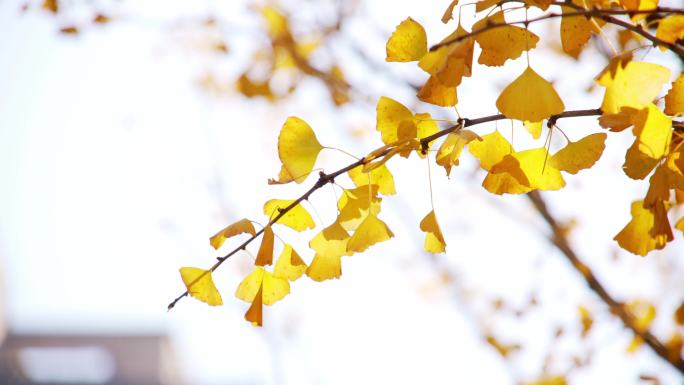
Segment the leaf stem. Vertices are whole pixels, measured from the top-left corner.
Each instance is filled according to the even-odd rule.
[[[358,157],[342,149],[334,147],[331,147],[323,146],[324,149],[333,150],[338,151],[351,157],[357,160],[359,159]]]

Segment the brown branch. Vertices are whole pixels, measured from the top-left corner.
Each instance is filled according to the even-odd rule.
[[[319,172],[319,178],[313,186],[298,198],[285,208],[279,209],[279,213],[267,223],[266,227],[273,225],[286,214],[303,201],[308,199],[312,193],[329,183],[332,183],[336,177],[347,172],[352,169],[367,164],[369,160],[362,158],[330,174]],[[507,119],[503,114],[497,114],[474,119],[462,119],[463,125],[457,125],[447,128],[427,137],[421,139],[420,143],[423,147],[437,139],[461,128],[499,120]],[[206,273],[199,276],[187,286],[192,286],[210,272],[214,271],[229,258],[241,250],[245,250],[247,246],[264,232],[265,226],[252,236],[223,257],[218,257],[216,262]],[[561,118],[585,116],[596,116],[601,114],[601,109],[591,109],[589,110],[580,110],[568,111],[549,117],[549,120],[555,121]],[[372,159],[377,159],[385,155],[391,151],[393,147],[387,145],[383,150],[378,152]],[[188,289],[185,292],[173,300],[168,306],[168,310],[172,309],[178,301],[189,294]]]
[[[684,9],[668,8],[656,8],[649,10],[626,11],[614,10],[604,10],[596,8],[587,9],[569,2],[554,2],[551,4],[564,6],[575,9],[575,12],[556,13],[552,12],[532,19],[502,23],[489,23],[484,27],[475,31],[443,41],[430,47],[430,51],[436,50],[442,47],[457,43],[471,37],[473,37],[490,30],[516,24],[527,25],[540,21],[561,17],[582,16],[589,18],[598,18],[610,23],[629,30],[649,40],[656,46],[664,46],[684,60],[684,47],[680,46],[676,44],[663,41],[647,31],[640,25],[632,24],[611,15],[620,15],[651,14],[662,12],[684,14]],[[509,0],[508,2],[517,2],[517,0]]]
[[[684,360],[680,357],[674,358],[668,351],[665,345],[655,336],[648,331],[639,327],[633,314],[629,311],[625,305],[612,297],[586,264],[580,259],[570,245],[567,239],[562,225],[560,225],[549,211],[543,198],[539,191],[532,191],[526,195],[551,229],[549,240],[566,258],[571,264],[581,275],[590,289],[596,293],[599,297],[609,308],[611,313],[619,317],[625,327],[631,330],[632,333],[642,339],[657,355],[670,364],[680,372],[684,374]]]
[[[589,16],[599,18],[607,22],[624,28],[640,35],[650,41],[653,42],[654,46],[664,46],[684,60],[684,47],[673,43],[665,42],[649,32],[640,25],[636,25],[620,19],[612,15],[617,13],[606,12],[595,8],[589,11]],[[640,11],[629,11],[626,13],[630,15],[641,14],[653,14],[663,12],[683,14],[684,13],[684,9],[662,8],[653,8],[655,9]],[[583,10],[587,10],[570,2],[567,4],[562,4],[578,11]],[[598,12],[598,16],[592,14]]]

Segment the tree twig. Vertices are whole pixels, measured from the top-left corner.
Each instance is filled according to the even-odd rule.
[[[589,18],[598,18],[636,33],[649,40],[655,45],[660,46],[664,46],[684,60],[684,47],[671,43],[662,40],[650,33],[640,25],[631,24],[612,15],[619,15],[652,14],[662,12],[684,14],[684,9],[670,8],[656,8],[648,10],[620,11],[622,10],[606,10],[595,8],[587,9],[569,2],[553,2],[552,5],[566,6],[575,10],[574,12],[557,13],[553,12],[534,18],[526,20],[501,23],[489,23],[484,27],[478,30],[446,40],[432,46],[429,51],[437,50],[442,47],[457,43],[471,37],[473,37],[490,30],[516,24],[527,25],[540,21],[560,17],[583,16]],[[515,2],[519,0],[509,0],[508,2]]]
[[[548,225],[551,231],[549,235],[549,241],[560,251],[583,278],[591,290],[596,293],[599,297],[609,308],[610,312],[618,317],[626,328],[630,329],[633,334],[641,338],[657,355],[677,369],[680,373],[684,374],[684,360],[679,356],[675,358],[669,353],[667,348],[658,338],[648,331],[639,327],[634,316],[627,308],[624,304],[618,301],[612,296],[608,292],[591,270],[577,255],[569,243],[567,239],[563,228],[553,216],[548,209],[545,201],[539,191],[531,191],[527,196]]]
[[[224,256],[217,258],[217,262],[205,273],[199,276],[187,286],[192,286],[206,275],[214,271],[229,258],[239,251],[244,249],[264,232],[265,228],[274,224],[286,214],[303,201],[308,199],[313,192],[334,181],[336,177],[347,172],[352,169],[367,164],[368,160],[364,157],[330,174],[319,172],[319,178],[313,186],[298,198],[285,208],[279,209],[279,213],[269,221],[267,225],[241,244]],[[452,126],[420,140],[420,144],[424,147],[429,143],[437,139],[461,128],[499,120],[508,119],[502,114],[497,114],[474,119],[462,119],[462,125],[458,125]],[[553,119],[555,121],[561,118],[585,116],[596,116],[601,114],[601,109],[590,109],[586,110],[579,110],[567,111],[550,117],[549,120]],[[168,310],[172,309],[178,301],[190,294],[187,289],[186,291],[173,300],[168,306]],[[388,146],[383,150],[378,152],[373,159],[378,159],[391,151],[392,147]]]

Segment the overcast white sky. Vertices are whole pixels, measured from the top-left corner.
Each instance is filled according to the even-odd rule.
[[[323,144],[334,144],[359,154],[378,146],[379,138],[373,133],[374,105],[350,107],[337,116],[319,85],[307,83],[290,102],[274,106],[233,94],[217,98],[198,88],[197,80],[208,70],[230,79],[243,70],[257,25],[242,2],[151,1],[116,6],[112,25],[91,28],[76,37],[57,34],[58,26],[68,23],[36,10],[20,15],[18,1],[0,1],[0,258],[9,327],[21,331],[119,333],[169,332],[188,383],[321,384],[378,383],[411,384],[481,383],[506,384],[536,376],[556,325],[569,325],[569,333],[578,333],[576,306],[581,303],[597,312],[597,326],[590,345],[602,346],[592,369],[576,372],[576,383],[636,383],[638,373],[662,374],[666,384],[682,380],[645,350],[627,358],[623,352],[630,338],[593,298],[563,259],[543,239],[544,227],[522,198],[489,196],[478,188],[482,174],[473,175],[471,157],[447,179],[440,168],[432,167],[436,210],[448,241],[448,253],[436,260],[458,275],[456,285],[438,285],[438,273],[422,249],[418,221],[430,210],[425,162],[399,160],[388,165],[395,175],[399,196],[386,198],[382,216],[398,237],[344,261],[342,280],[319,284],[303,279],[293,284],[291,296],[266,311],[264,329],[255,329],[241,318],[248,305],[231,295],[251,265],[250,256],[240,253],[214,276],[226,305],[216,309],[186,298],[169,314],[165,305],[184,290],[176,269],[182,266],[208,267],[215,256],[207,241],[219,228],[243,216],[259,221],[263,202],[271,198],[294,198],[310,185],[270,187],[264,182],[277,173],[276,134],[287,116],[296,115],[310,122]],[[675,291],[662,305],[671,310],[684,292],[678,280],[659,278],[663,269],[682,272],[682,263],[673,257],[682,252],[681,233],[667,251],[641,259],[618,251],[611,239],[629,219],[629,202],[644,195],[646,184],[630,181],[618,171],[631,134],[610,136],[606,154],[594,169],[567,178],[568,189],[548,195],[555,213],[579,221],[573,236],[578,250],[619,295],[657,300],[665,289]],[[372,2],[345,33],[363,43],[380,63],[384,57],[383,40],[373,38],[372,22],[386,32],[409,14],[425,25],[432,43],[448,30],[438,22],[446,0],[435,4]],[[555,82],[569,109],[595,107],[601,99],[598,91],[586,96],[576,85],[601,69],[601,62],[583,61],[581,65],[541,53],[531,55],[534,69]],[[470,118],[496,112],[492,102],[503,85],[523,69],[524,63],[520,60],[501,71],[478,67],[479,77],[467,80],[459,90],[459,111]],[[203,37],[175,25],[211,11],[233,24],[225,33],[232,53],[224,59],[194,48],[192,42]],[[521,307],[535,290],[544,309],[521,319],[509,317],[497,322],[487,316],[487,300],[499,296]],[[507,341],[524,343],[530,350],[507,365],[479,336],[490,328]],[[409,93],[380,78],[365,82],[371,95],[387,94],[409,105],[417,104]],[[312,201],[319,226],[333,221],[333,191],[323,188]],[[592,119],[560,123],[573,140],[598,130]],[[299,235],[282,228],[279,234],[295,244],[308,259],[305,244],[314,233]],[[338,154],[325,153],[321,163],[330,170],[349,161]],[[350,57],[348,78],[361,81],[368,77]],[[415,76],[409,65],[383,65],[388,71]],[[369,133],[361,141],[352,139],[348,130],[359,127]],[[583,348],[567,341],[556,349],[581,353]],[[647,60],[666,61],[658,52],[651,52]],[[481,135],[495,129],[493,125],[476,129]],[[509,133],[508,123],[502,123],[502,132]],[[523,134],[515,138],[524,147]],[[440,117],[454,117],[445,110]]]

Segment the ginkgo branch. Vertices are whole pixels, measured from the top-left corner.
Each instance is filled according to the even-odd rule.
[[[595,8],[587,9],[569,2],[554,2],[550,4],[574,8],[574,12],[557,13],[553,12],[535,18],[519,21],[514,21],[502,23],[489,23],[484,27],[475,31],[448,39],[432,46],[429,51],[434,51],[442,47],[454,44],[487,31],[512,25],[526,25],[545,20],[562,17],[581,16],[589,18],[598,18],[636,33],[649,40],[655,45],[665,47],[683,59],[684,59],[684,48],[676,44],[664,41],[655,36],[639,25],[631,24],[612,15],[628,15],[665,13],[684,14],[684,9],[660,7],[647,10],[634,10],[630,11],[620,10],[606,10]],[[519,0],[509,0],[503,2],[516,2]]]
[[[319,178],[312,187],[286,207],[279,210],[278,214],[269,221],[267,225],[223,257],[218,257],[217,260],[205,274],[214,271],[228,259],[241,250],[245,250],[248,245],[260,236],[264,232],[265,228],[274,224],[303,201],[308,199],[315,191],[330,183],[334,183],[335,178],[357,167],[366,165],[373,159],[377,159],[386,155],[392,151],[393,147],[386,146],[380,150],[372,151],[374,155],[372,159],[368,157],[364,157],[336,171],[329,174],[322,172],[319,173]],[[463,118],[459,120],[463,123],[442,130],[434,134],[420,140],[420,144],[423,149],[427,147],[429,143],[452,132],[456,131],[462,128],[499,120],[509,119],[502,114],[497,114],[473,119]],[[601,109],[589,109],[585,110],[579,110],[567,111],[550,117],[549,120],[557,121],[559,119],[563,118],[587,116],[597,116],[601,115]],[[168,306],[168,310],[172,309],[178,301],[189,294],[189,290],[186,291],[173,300]],[[204,275],[197,278],[189,287],[194,283],[200,280]]]
[[[640,338],[659,356],[674,367],[680,372],[684,374],[684,361],[681,357],[670,354],[667,348],[658,338],[648,331],[638,326],[637,322],[633,314],[629,311],[625,305],[612,297],[590,269],[578,256],[568,242],[564,229],[553,216],[548,209],[545,201],[539,191],[531,191],[527,196],[548,225],[551,231],[549,235],[549,240],[568,260],[571,264],[581,275],[587,284],[609,308],[611,313],[619,317],[625,327],[631,330],[632,333]]]

